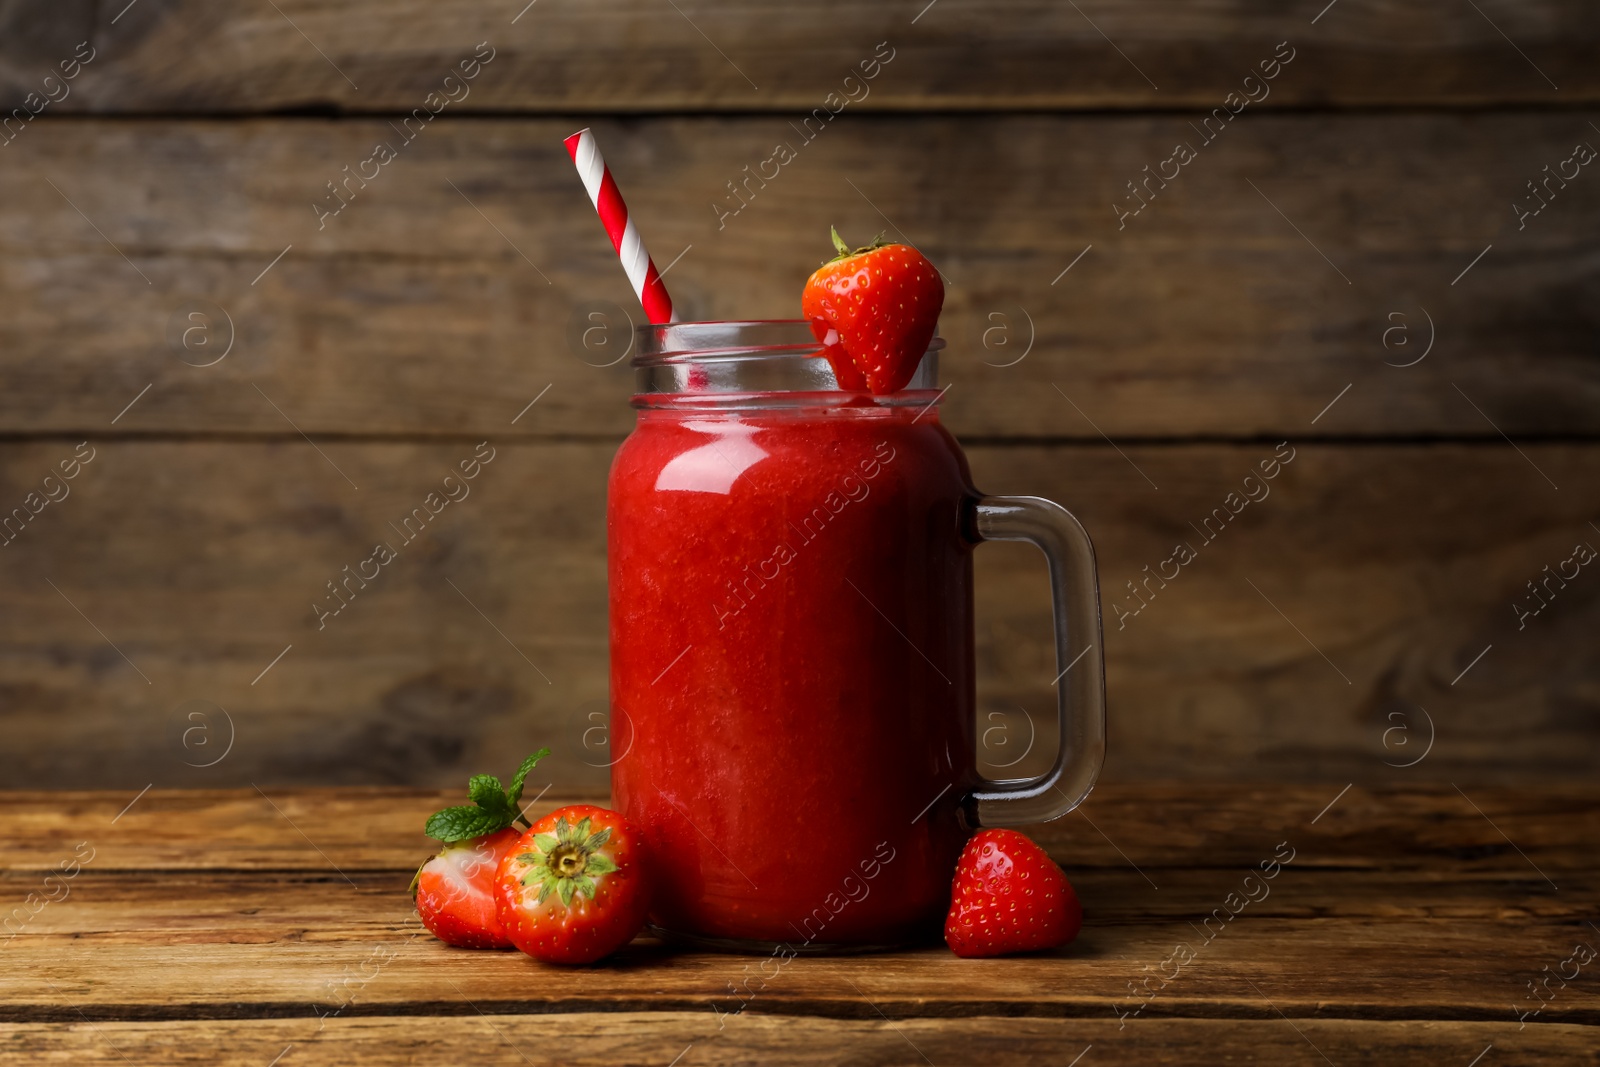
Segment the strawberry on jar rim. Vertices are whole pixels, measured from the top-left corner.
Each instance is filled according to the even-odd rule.
[[[470,805],[447,808],[430,815],[424,832],[444,843],[443,849],[420,867],[411,883],[411,891],[419,917],[427,929],[444,942],[461,948],[506,949],[513,947],[497,918],[494,885],[500,864],[522,836],[514,824],[529,825],[519,808],[527,774],[551,750],[543,749],[524,760],[507,789],[492,775],[474,775],[469,782]]]
[[[620,814],[594,805],[580,804],[557,809],[536,822],[504,856],[495,883],[497,914],[507,937],[518,949],[544,962],[567,964],[592,963],[628,943],[643,928],[650,899],[636,834]]]
[[[812,274],[802,290],[802,311],[833,367],[839,388],[882,395],[899,391],[908,384],[934,336],[944,297],[943,283],[938,271],[918,250],[906,244],[884,243],[882,234],[870,244],[852,251],[834,229],[830,235],[839,254]]]

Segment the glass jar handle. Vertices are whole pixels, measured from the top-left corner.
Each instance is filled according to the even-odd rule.
[[[1088,796],[1102,767],[1105,749],[1105,702],[1101,620],[1094,550],[1086,530],[1068,510],[1047,499],[1023,496],[983,496],[973,504],[973,528],[978,540],[1028,541],[1046,556],[1051,589],[1056,657],[1059,748],[1052,768],[1036,778],[996,781],[986,779],[965,799],[969,820],[982,827],[1018,826],[1052,820],[1070,812]]]

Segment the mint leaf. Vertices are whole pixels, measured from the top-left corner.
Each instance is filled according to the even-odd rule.
[[[444,809],[435,813],[428,818],[424,832],[429,836],[447,843],[473,838],[505,828],[510,822],[510,817],[501,812],[492,812],[476,806],[459,806]]]
[[[511,806],[519,810],[521,806],[521,801],[525,780],[529,772],[544,758],[550,755],[550,749],[546,747],[528,756],[522,763],[513,777],[507,793]]]
[[[473,775],[469,780],[469,797],[474,804],[443,809],[429,817],[425,825],[425,834],[447,843],[460,841],[505,829],[517,822],[528,825],[520,810],[520,800],[527,773],[543,758],[550,754],[550,749],[544,748],[525,759],[513,778],[510,790],[504,789],[496,776],[485,774]]]
[[[498,778],[492,775],[480,774],[472,776],[469,780],[469,795],[472,801],[485,810],[493,812],[504,812],[509,811],[514,814],[516,810],[509,802]]]

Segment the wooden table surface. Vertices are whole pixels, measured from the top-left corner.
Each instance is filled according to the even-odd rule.
[[[368,1064],[378,1063],[575,1064],[852,1063],[869,1064],[1418,1064],[1493,1067],[1516,1063],[1600,1063],[1600,870],[1595,859],[1600,789],[1364,788],[1125,783],[1101,787],[1082,810],[1035,833],[1067,870],[1086,906],[1085,932],[1068,950],[1027,958],[964,962],[940,946],[875,957],[795,959],[778,968],[757,958],[679,952],[641,938],[608,965],[579,970],[546,967],[518,954],[453,950],[418,932],[405,889],[427,847],[421,820],[447,796],[408,790],[279,790],[0,794],[5,846],[0,941],[0,1061],[21,1063]],[[536,812],[571,801],[546,796]]]

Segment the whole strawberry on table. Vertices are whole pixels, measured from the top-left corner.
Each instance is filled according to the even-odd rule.
[[[996,956],[1049,949],[1066,945],[1076,938],[1082,924],[1082,906],[1062,870],[1042,848],[1018,831],[1007,829],[982,829],[968,840],[959,859],[952,887],[952,902],[944,932],[949,947],[960,957]]]
[[[619,813],[592,805],[578,804],[556,810],[535,823],[503,856],[495,880],[496,912],[507,937],[519,949],[545,962],[576,964],[595,962],[631,941],[644,925],[650,901],[633,832]]]

